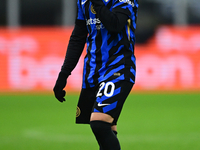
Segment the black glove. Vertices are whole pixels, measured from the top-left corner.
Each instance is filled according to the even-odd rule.
[[[101,0],[89,0],[95,5],[104,5],[103,1]]]
[[[68,75],[62,72],[60,72],[55,85],[53,89],[55,97],[61,102],[65,101],[65,98],[64,97],[66,93],[65,90],[63,90],[65,87],[67,83],[67,79]]]
[[[101,0],[90,0],[94,6],[95,10],[95,11],[99,11],[100,10],[103,5],[104,7],[104,2]]]

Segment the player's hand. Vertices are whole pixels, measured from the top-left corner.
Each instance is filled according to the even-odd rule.
[[[61,72],[60,72],[55,85],[53,89],[55,97],[61,102],[65,101],[64,95],[65,97],[66,93],[64,89],[67,83],[67,75],[65,73]]]
[[[104,5],[103,1],[101,0],[88,0],[92,2],[94,6],[100,6]]]

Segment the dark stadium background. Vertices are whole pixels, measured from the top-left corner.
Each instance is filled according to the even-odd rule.
[[[63,0],[0,0],[0,26],[44,26],[64,26],[73,25],[76,11],[76,0]],[[200,9],[199,11],[200,5],[199,0],[178,0],[174,1],[168,0],[163,1],[161,0],[140,0],[139,3],[140,4],[139,15],[137,31],[137,42],[144,42],[153,35],[155,29],[160,25],[166,24],[179,25],[191,25],[200,24]],[[17,23],[11,21],[9,24],[9,19],[8,17],[9,11],[12,11],[17,8],[18,10],[18,19]],[[12,15],[10,18],[12,19]],[[16,18],[13,19],[16,20]]]

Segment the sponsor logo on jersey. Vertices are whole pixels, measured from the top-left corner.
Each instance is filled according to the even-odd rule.
[[[96,25],[96,29],[98,30],[106,28],[102,25],[104,24],[101,24],[101,22],[99,18],[91,18],[86,20],[86,25],[90,25],[88,26],[92,25]]]
[[[89,18],[91,19],[87,19],[86,22],[87,25],[97,24],[101,24],[101,22],[99,18]]]
[[[119,2],[127,3],[128,4],[132,5],[133,8],[135,6],[134,2],[133,2],[130,0],[119,0]]]

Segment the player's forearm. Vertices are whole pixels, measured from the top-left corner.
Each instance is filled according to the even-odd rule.
[[[62,67],[61,72],[63,72],[68,76],[70,75],[72,71],[75,67],[76,66],[84,48],[87,36],[87,29],[85,23],[85,21],[79,20],[77,20],[76,23],[75,27],[70,38],[66,54],[64,62]]]
[[[97,15],[101,21],[102,23],[109,32],[112,32],[119,33],[123,28],[127,22],[128,18],[128,15],[124,13],[120,12],[116,12],[112,11],[112,12],[106,7],[102,1],[103,0],[91,0],[94,6],[95,12],[96,10]]]

